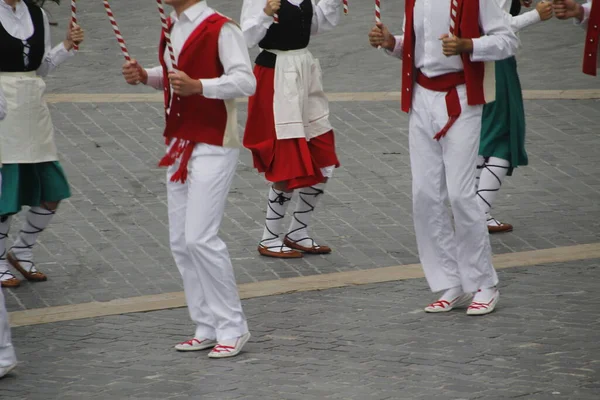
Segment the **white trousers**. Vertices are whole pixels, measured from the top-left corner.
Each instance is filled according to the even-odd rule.
[[[169,225],[171,249],[176,264],[183,278],[184,289],[190,315],[196,326],[195,337],[222,340],[233,339],[248,332],[247,322],[242,309],[232,266],[226,244],[218,236],[228,193],[233,179],[240,150],[197,143],[188,165],[188,177],[185,183],[171,182],[170,178],[179,167],[178,163],[168,168],[167,180]]]
[[[475,189],[476,165],[479,146],[482,111],[482,106],[467,106],[465,85],[457,87],[463,113],[444,137],[438,142],[433,136],[441,130],[448,121],[445,94],[428,90],[416,84],[409,122],[410,155],[413,183],[413,216],[420,259],[430,288],[435,292],[462,285],[464,292],[474,292],[481,288],[493,287],[499,282],[491,260],[491,248],[484,214],[477,202]],[[454,229],[446,204],[448,199],[454,216]]]
[[[4,297],[1,288],[0,290],[0,368],[8,367],[15,364],[17,361],[14,349],[11,343],[11,335],[8,314],[5,305]]]

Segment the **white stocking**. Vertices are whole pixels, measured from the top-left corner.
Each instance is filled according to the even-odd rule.
[[[260,245],[272,251],[287,252],[292,250],[284,245],[281,236],[284,232],[283,225],[285,214],[292,197],[292,193],[287,193],[271,187],[269,191],[268,200],[268,206],[263,235]]]
[[[14,275],[9,271],[9,267],[8,263],[6,259],[7,253],[6,248],[6,244],[10,227],[10,222],[13,216],[0,216],[0,280],[6,280],[14,278]]]
[[[40,233],[44,231],[49,224],[55,214],[55,211],[40,207],[31,207],[26,215],[26,219],[20,232],[17,240],[10,250],[23,268],[29,272],[36,272],[35,266],[33,262],[33,256],[32,249],[35,244]]]
[[[305,188],[297,189],[298,195],[299,193],[297,206],[292,219],[287,237],[291,240],[299,245],[306,247],[311,247],[316,246],[316,244],[308,232],[308,226],[310,225],[313,214],[326,185],[325,182]]]
[[[477,196],[478,202],[483,211],[485,212],[488,225],[498,223],[490,214],[491,209],[504,179],[507,174],[510,167],[510,161],[494,157],[490,157],[486,162],[482,170],[479,182],[479,186],[477,192]]]

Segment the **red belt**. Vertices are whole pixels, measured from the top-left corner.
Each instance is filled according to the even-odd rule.
[[[445,97],[448,115],[449,119],[443,129],[434,136],[434,139],[439,140],[446,135],[448,131],[459,117],[462,111],[458,94],[456,87],[467,82],[465,80],[464,72],[449,73],[431,78],[426,77],[420,70],[418,70],[416,82],[426,89],[439,92],[445,92],[447,93]]]

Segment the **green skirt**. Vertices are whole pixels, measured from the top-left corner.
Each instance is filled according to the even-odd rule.
[[[18,213],[23,206],[39,206],[44,202],[57,202],[65,199],[71,196],[69,185],[63,170],[58,161],[48,162],[29,164],[4,164],[1,169],[2,179],[2,192],[0,198],[0,215],[10,215]]]
[[[525,132],[526,132],[524,107],[521,87],[517,71],[516,59],[512,57],[495,63],[496,78],[496,100],[484,106],[483,111],[481,137],[479,154],[484,157],[495,157],[509,161],[511,166],[508,175],[512,175],[512,170],[518,166],[528,164],[528,158],[525,149]]]

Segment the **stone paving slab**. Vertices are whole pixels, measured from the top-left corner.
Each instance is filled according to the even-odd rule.
[[[473,400],[477,399],[594,400],[600,396],[600,350],[597,333],[600,326],[597,284],[600,275],[599,260],[500,270],[502,300],[496,313],[482,317],[467,317],[461,309],[442,315],[425,314],[420,308],[432,299],[423,279],[247,300],[244,304],[253,336],[242,355],[232,360],[209,360],[204,352],[179,354],[171,347],[192,331],[185,309],[170,310],[17,328],[12,332],[21,363],[15,373],[0,382],[0,397],[13,400],[88,399],[278,399],[316,399]]]
[[[400,62],[369,46],[367,35],[374,22],[374,1],[354,1],[350,5],[350,13],[334,31],[313,37],[310,48],[321,63],[324,73],[324,83],[326,91],[335,92],[363,91],[397,91],[400,87]],[[581,89],[600,86],[598,79],[581,74],[581,64],[583,55],[584,31],[569,22],[554,19],[531,27],[521,33],[522,48],[519,54],[520,72],[524,89]],[[79,3],[79,23],[86,29],[88,38],[82,47],[79,56],[62,66],[48,81],[49,92],[76,93],[99,93],[148,92],[143,88],[131,88],[123,84],[120,69],[123,59],[100,1]],[[142,0],[113,1],[111,5],[131,55],[145,65],[157,65],[157,46],[160,30],[160,25],[155,3]],[[394,31],[398,32],[402,25],[404,1],[382,2],[382,20]],[[70,16],[70,2],[64,2],[61,6],[47,5],[61,25],[52,29],[55,43],[63,39],[65,26]],[[210,5],[225,14],[239,20],[241,9],[241,0],[208,0]]]
[[[63,204],[52,226],[43,235],[35,253],[40,268],[49,274],[50,281],[39,284],[23,284],[21,288],[6,291],[9,310],[26,309],[172,292],[182,290],[180,279],[168,249],[165,172],[155,166],[162,153],[162,107],[156,103],[63,103],[51,105],[62,162],[72,186],[73,197]],[[318,239],[334,247],[334,254],[287,261],[261,258],[255,250],[263,228],[267,182],[253,170],[249,152],[243,151],[228,203],[222,234],[229,247],[239,283],[414,263],[418,262],[411,212],[411,189],[407,140],[407,116],[399,111],[398,102],[333,102],[332,114],[342,166],[331,181],[314,227]],[[496,216],[515,225],[515,233],[493,236],[492,242],[496,254],[600,242],[599,210],[600,178],[596,149],[600,143],[597,128],[600,117],[600,100],[566,101],[527,101],[529,167],[519,168],[506,183],[497,202]],[[240,104],[240,124],[245,122],[245,104]],[[19,224],[15,221],[12,232],[16,232]]]

